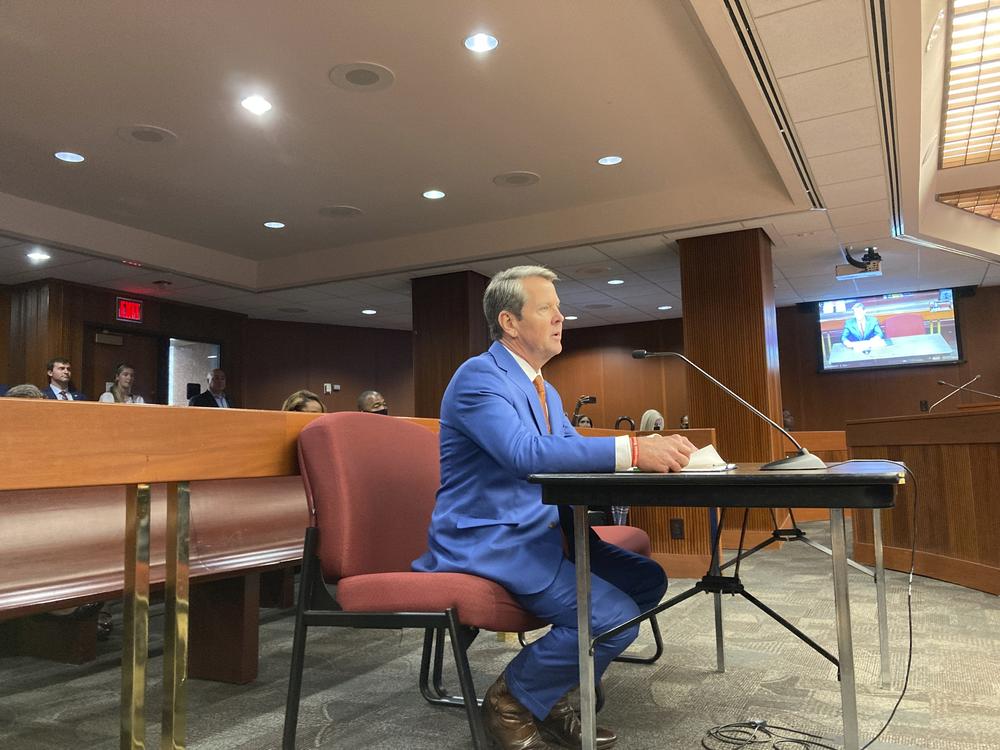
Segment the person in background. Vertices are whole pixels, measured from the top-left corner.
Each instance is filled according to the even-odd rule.
[[[847,348],[867,354],[873,350],[882,348],[887,345],[884,334],[876,317],[867,317],[863,303],[857,302],[851,307],[854,317],[846,321],[842,334],[841,343]]]
[[[40,389],[44,398],[54,400],[88,400],[84,394],[73,389],[71,383],[71,364],[69,360],[63,357],[55,357],[47,363],[47,372],[49,379],[49,384],[44,388]]]
[[[361,393],[358,398],[358,411],[387,415],[388,411],[386,401],[382,394],[374,390],[366,390]]]
[[[661,413],[654,409],[649,409],[644,412],[640,420],[639,431],[661,431],[664,426],[664,418]]]
[[[226,384],[226,374],[222,369],[217,368],[210,371],[205,378],[208,386],[207,390],[190,399],[188,405],[193,406],[205,407],[234,408],[234,404],[225,392]]]
[[[110,390],[102,394],[98,400],[103,403],[117,403],[140,404],[145,403],[141,395],[131,393],[134,380],[134,368],[126,363],[121,363],[116,368],[113,383]]]
[[[577,425],[579,427],[586,427],[590,428],[594,426],[590,417],[586,415],[581,415],[578,420]]]
[[[795,420],[793,416],[789,410],[784,409],[782,413],[782,418],[783,426],[785,429],[790,431],[794,429]]]
[[[326,413],[327,409],[320,399],[318,395],[308,390],[303,389],[292,393],[284,402],[281,408],[282,411],[292,411],[314,413]]]
[[[44,399],[45,397],[41,390],[31,384],[22,384],[13,386],[6,391],[3,395],[8,398],[19,398]]]
[[[563,546],[574,539],[571,515],[561,519],[560,509],[541,503],[541,487],[528,481],[529,474],[552,472],[613,472],[635,466],[644,471],[680,471],[695,447],[683,437],[654,435],[582,438],[570,424],[557,391],[543,380],[541,369],[562,350],[563,317],[552,271],[540,266],[518,266],[494,275],[482,301],[493,343],[485,353],[467,360],[458,368],[444,394],[440,415],[440,486],[428,534],[428,551],[411,565],[415,571],[469,573],[495,581],[509,591],[521,607],[553,625],[548,633],[519,651],[484,696],[482,711],[486,732],[496,750],[539,750],[581,747],[580,722],[566,695],[579,684],[577,641],[576,574],[571,551]],[[667,588],[666,577],[658,562],[601,541],[592,531],[589,537],[593,589],[591,615],[594,632],[604,632],[657,604]],[[598,680],[612,659],[637,637],[636,625],[595,646],[595,676]],[[616,742],[615,733],[598,727],[596,746],[605,750]]]

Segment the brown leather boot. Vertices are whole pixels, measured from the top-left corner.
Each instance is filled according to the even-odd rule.
[[[541,734],[549,742],[559,747],[577,750],[582,747],[581,733],[583,724],[565,696],[555,704],[547,717],[542,721],[538,723]],[[603,750],[613,747],[617,740],[617,736],[612,730],[598,726],[596,733],[596,748]]]
[[[486,692],[482,708],[482,716],[487,736],[495,750],[555,750],[542,737],[531,712],[523,706],[510,694],[503,673]]]

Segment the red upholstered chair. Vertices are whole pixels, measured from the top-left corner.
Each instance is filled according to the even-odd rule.
[[[417,424],[368,413],[344,412],[319,417],[303,429],[299,438],[299,457],[312,523],[306,531],[283,738],[284,750],[294,749],[307,630],[316,626],[398,629],[423,628],[425,633],[420,679],[423,696],[433,703],[465,707],[476,750],[485,750],[487,746],[466,651],[480,629],[510,632],[536,629],[546,624],[521,609],[504,588],[489,580],[466,574],[412,572],[410,563],[427,549],[427,532],[439,483],[439,437]],[[449,633],[462,696],[448,696],[441,684],[444,632]],[[435,640],[433,687],[428,684],[432,647]],[[336,584],[335,599],[324,584]]]
[[[890,338],[917,335],[921,335],[926,333],[924,321],[923,317],[918,313],[903,313],[886,318],[882,324],[883,331],[886,337]]]

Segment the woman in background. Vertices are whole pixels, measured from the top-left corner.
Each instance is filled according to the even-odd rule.
[[[284,411],[294,411],[314,413],[326,413],[327,409],[320,399],[318,395],[308,390],[303,389],[293,393],[286,399],[281,408]]]
[[[134,368],[126,363],[121,363],[116,368],[113,385],[110,390],[100,395],[99,401],[105,403],[118,403],[143,404],[145,400],[139,395],[131,393],[134,380]]]
[[[639,428],[640,431],[659,431],[663,429],[664,425],[664,418],[661,413],[653,409],[648,409],[642,415]]]

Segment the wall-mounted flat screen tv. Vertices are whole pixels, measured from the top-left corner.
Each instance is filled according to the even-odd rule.
[[[960,339],[955,310],[953,288],[928,291],[896,293],[818,302],[822,358],[821,370],[825,372],[905,366],[947,364],[961,361]]]

